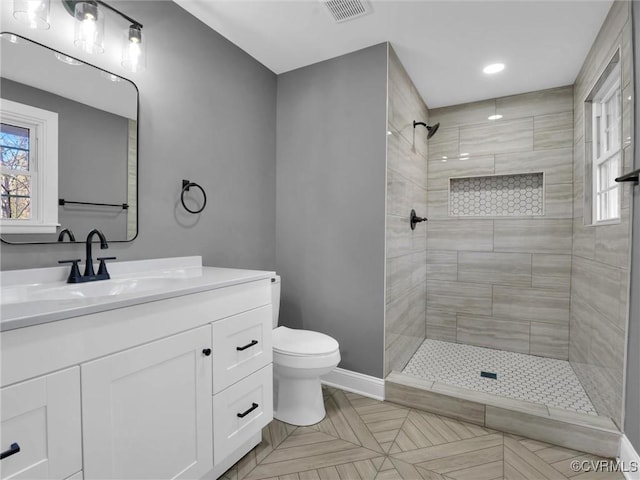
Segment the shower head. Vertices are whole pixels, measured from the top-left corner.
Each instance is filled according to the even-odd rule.
[[[417,125],[421,125],[425,127],[428,131],[428,134],[427,139],[429,139],[433,137],[437,131],[439,127],[440,123],[436,123],[436,124],[432,126],[428,126],[425,122],[416,122],[414,119],[413,124],[414,130]]]

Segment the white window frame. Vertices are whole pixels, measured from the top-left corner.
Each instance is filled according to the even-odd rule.
[[[621,137],[622,128],[621,79],[619,64],[609,74],[606,80],[598,90],[592,101],[592,224],[597,225],[620,222],[621,198],[621,190],[619,184],[615,183],[612,179],[620,175],[623,158],[622,141]],[[600,198],[605,195],[613,196],[616,203],[613,207],[614,214],[610,217],[604,212],[600,212]],[[615,170],[604,182],[599,182],[599,176],[600,168],[607,166]],[[613,111],[611,115],[612,123],[607,130],[604,119],[607,114],[607,107],[610,103],[613,99]]]
[[[0,121],[4,123],[26,128],[35,133],[30,139],[30,150],[34,151],[31,156],[30,173],[32,178],[31,191],[31,219],[0,219],[0,232],[4,234],[55,233],[58,225],[58,114],[53,112],[4,99],[0,99]]]

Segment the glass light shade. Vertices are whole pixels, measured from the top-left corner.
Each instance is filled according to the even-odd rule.
[[[104,53],[104,14],[99,9],[97,4],[88,0],[87,2],[78,2],[75,6],[74,19],[75,17],[75,26],[74,43],[76,47],[89,54],[100,53]]]
[[[20,38],[16,35],[8,33],[3,33],[0,35],[2,38],[2,40],[9,42],[13,44],[19,44],[21,43]]]
[[[59,52],[55,52],[55,57],[60,61],[66,64],[73,66],[83,65],[83,62],[80,61],[72,57],[68,56],[65,55]]]
[[[140,27],[130,26],[124,33],[122,52],[122,66],[133,73],[144,71],[146,68],[146,42]]]
[[[50,27],[49,19],[50,5],[50,0],[14,0],[13,5],[13,16],[21,23],[26,25],[32,29],[49,29]]]

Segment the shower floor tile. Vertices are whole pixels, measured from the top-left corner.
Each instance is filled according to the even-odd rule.
[[[532,402],[586,414],[598,415],[568,361],[566,361],[461,344],[426,339],[401,373],[421,378],[510,398]],[[497,379],[481,377],[480,372],[497,373]]]

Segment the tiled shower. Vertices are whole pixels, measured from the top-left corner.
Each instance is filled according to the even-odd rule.
[[[629,3],[615,1],[574,85],[449,107],[428,110],[391,50],[389,65],[389,126],[387,168],[387,288],[385,374],[396,371],[467,388],[579,412],[607,416],[621,426],[629,268],[629,187],[623,186],[622,221],[614,225],[584,226],[584,162],[591,149],[590,131],[585,136],[584,99],[618,49],[622,72],[624,172],[631,170],[632,95]],[[427,142],[412,126],[412,119],[440,125],[439,131]],[[408,233],[407,217],[409,204],[430,220]],[[485,370],[497,369],[498,380],[479,376]],[[460,375],[464,365],[471,370],[468,375]]]

